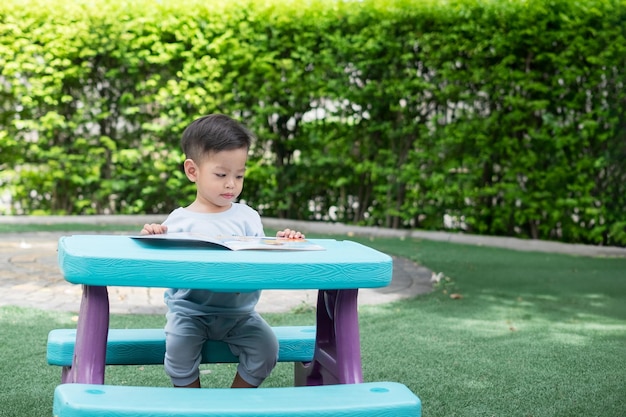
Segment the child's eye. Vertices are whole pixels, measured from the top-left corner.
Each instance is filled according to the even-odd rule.
[[[235,178],[239,179],[243,179],[245,177],[243,175],[239,175]]]
[[[215,175],[220,178],[222,178],[226,177],[226,174],[216,173]]]

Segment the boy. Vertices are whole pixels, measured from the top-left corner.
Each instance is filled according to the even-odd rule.
[[[207,290],[169,289],[164,293],[167,307],[165,370],[176,387],[200,387],[199,370],[202,346],[207,339],[222,340],[228,343],[232,352],[239,358],[239,364],[232,384],[233,388],[258,387],[274,368],[278,354],[278,343],[271,328],[255,310],[261,291],[246,293],[219,293]],[[162,224],[145,224],[141,234],[157,234],[171,232],[196,232],[214,235],[265,236],[259,214],[251,208],[235,201],[242,191],[248,151],[252,140],[252,134],[238,122],[225,115],[213,114],[196,119],[183,132],[181,143],[185,155],[184,170],[188,179],[196,184],[197,192],[195,200],[187,207],[174,210]],[[286,229],[277,233],[277,237],[304,238],[303,234],[294,230]]]

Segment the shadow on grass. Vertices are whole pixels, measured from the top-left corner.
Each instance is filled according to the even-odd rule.
[[[403,381],[420,396],[424,404],[424,416],[487,415],[550,416],[589,415],[620,416],[626,408],[624,360],[626,352],[626,259],[600,259],[426,242],[398,246],[394,243],[370,241],[377,249],[409,257],[444,276],[431,294],[402,302],[366,308],[361,316],[364,355],[369,356],[364,366],[371,379],[388,378],[392,362],[395,378]]]

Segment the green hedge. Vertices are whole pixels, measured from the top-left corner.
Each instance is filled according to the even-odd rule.
[[[95,213],[163,213],[189,202],[194,192],[181,170],[182,157],[178,144],[182,129],[198,115],[214,112],[229,113],[249,125],[259,137],[252,151],[243,198],[267,216],[328,220],[398,228],[444,229],[444,215],[455,221],[454,227],[475,233],[626,246],[626,2],[622,0],[462,0],[268,1],[174,0],[47,1],[5,0],[0,6],[0,168],[0,189],[12,193],[12,213],[90,214]]]

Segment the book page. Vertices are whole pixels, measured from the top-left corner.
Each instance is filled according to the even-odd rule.
[[[295,250],[299,251],[312,250],[326,250],[322,246],[314,244],[306,239],[295,239],[272,237],[230,236],[220,236],[214,237],[203,234],[190,232],[175,232],[171,233],[148,235],[143,235],[131,236],[131,238],[148,243],[158,244],[160,246],[172,245],[179,246],[208,246],[219,247],[231,250]]]

